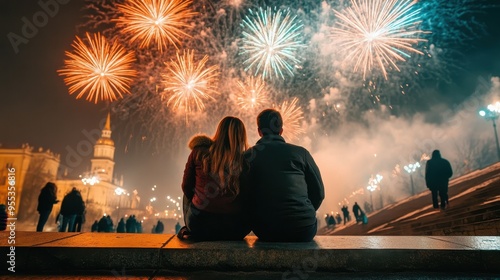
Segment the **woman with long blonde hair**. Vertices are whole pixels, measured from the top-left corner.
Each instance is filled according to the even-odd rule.
[[[183,207],[185,226],[178,233],[179,238],[184,239],[188,237],[197,240],[236,240],[241,239],[249,233],[250,229],[243,212],[240,184],[240,175],[243,169],[244,160],[243,153],[248,147],[246,130],[242,121],[235,117],[227,116],[219,122],[215,135],[211,138],[205,135],[196,135],[189,142],[188,146],[192,150],[189,156],[185,167],[182,185],[184,196],[184,203]]]

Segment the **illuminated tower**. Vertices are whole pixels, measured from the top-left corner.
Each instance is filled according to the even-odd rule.
[[[110,118],[110,114],[108,113],[105,125],[102,131],[100,140],[98,139],[94,147],[94,155],[91,161],[91,171],[93,175],[98,175],[100,181],[111,182],[113,178],[114,160],[114,150],[115,152],[114,142],[111,138]]]

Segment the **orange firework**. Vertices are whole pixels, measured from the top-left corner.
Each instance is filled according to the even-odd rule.
[[[129,0],[124,4],[117,5],[118,10],[124,15],[115,20],[118,27],[123,27],[122,32],[128,34],[131,42],[140,41],[140,47],[143,48],[154,42],[161,52],[170,43],[176,47],[181,42],[180,38],[190,36],[181,29],[191,27],[187,20],[192,18],[196,13],[187,8],[193,2],[189,0],[184,1],[180,0]]]
[[[218,76],[217,66],[204,67],[209,58],[206,54],[199,62],[194,62],[194,51],[185,51],[182,56],[177,52],[177,61],[172,60],[167,65],[167,71],[162,75],[164,79],[165,91],[172,93],[167,102],[167,107],[172,103],[175,110],[183,109],[186,114],[194,111],[194,107],[198,111],[202,111],[205,107],[203,100],[214,99],[211,94],[217,94],[216,87]]]
[[[122,46],[115,42],[108,43],[105,37],[98,33],[91,36],[88,32],[86,34],[88,45],[83,42],[77,35],[73,44],[74,52],[65,52],[68,59],[64,61],[64,68],[57,71],[59,75],[65,76],[64,80],[69,89],[70,94],[78,92],[76,98],[78,99],[87,94],[86,100],[92,100],[96,103],[101,100],[106,100],[113,101],[123,97],[122,93],[130,94],[129,90],[132,79],[137,73],[132,69],[131,64],[135,59],[133,53],[128,53]]]
[[[268,103],[268,97],[266,91],[266,87],[265,83],[261,77],[249,76],[245,82],[237,81],[239,89],[236,95],[236,100],[238,104],[242,110],[249,110],[258,108]]]
[[[301,108],[297,105],[298,99],[294,97],[291,102],[285,101],[278,107],[274,109],[278,110],[281,114],[283,119],[283,132],[282,136],[288,140],[297,139],[300,134],[304,133],[304,131],[301,127],[300,123],[303,118],[303,112]]]

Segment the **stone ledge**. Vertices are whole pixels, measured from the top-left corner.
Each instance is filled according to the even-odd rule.
[[[254,236],[249,236],[242,242],[204,242],[192,243],[182,242],[172,235],[141,234],[91,233],[56,233],[16,232],[16,271],[35,274],[41,271],[63,271],[68,272],[80,270],[142,270],[201,271],[247,271],[290,272],[295,270],[325,272],[380,272],[387,273],[412,271],[417,272],[480,272],[485,273],[500,272],[500,237],[496,236],[357,236],[317,236],[311,243],[271,243],[259,242]],[[0,243],[4,258],[8,252],[8,232],[0,232]],[[3,272],[7,269],[7,263],[3,261]]]

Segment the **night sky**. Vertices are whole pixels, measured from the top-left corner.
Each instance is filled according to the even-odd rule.
[[[64,52],[71,49],[70,45],[78,32],[78,26],[82,21],[82,14],[83,1],[75,0],[60,6],[57,15],[49,18],[46,25],[39,28],[27,44],[19,44],[17,54],[6,35],[12,32],[22,36],[23,23],[21,18],[25,17],[31,20],[34,14],[42,10],[36,1],[8,1],[2,2],[1,16],[1,63],[0,94],[2,98],[0,102],[0,142],[4,148],[20,147],[25,142],[36,148],[40,147],[47,148],[61,155],[61,164],[65,165],[67,161],[76,162],[73,157],[68,158],[68,151],[72,150],[76,151],[82,141],[88,141],[83,131],[99,129],[107,113],[106,105],[96,104],[70,96],[62,78],[55,72],[63,66]],[[170,174],[163,158],[154,158],[147,154],[126,155],[120,141],[115,140],[117,148],[115,154],[115,174],[119,176],[123,173],[126,186],[130,191],[135,188],[149,190],[154,185],[165,186]],[[82,163],[75,166],[74,171],[69,175],[77,175],[90,168],[89,157],[82,157]],[[167,193],[177,196],[181,190],[176,189]],[[114,130],[113,139],[119,138],[119,132]]]
[[[43,10],[37,1],[19,0],[2,0],[0,12],[1,23],[0,58],[1,71],[0,80],[0,142],[4,148],[20,147],[24,143],[28,143],[36,148],[42,147],[61,154],[61,164],[65,163],[69,149],[76,149],[80,142],[86,139],[83,130],[90,131],[97,128],[107,113],[105,104],[94,104],[83,99],[76,100],[74,96],[69,95],[63,79],[55,72],[63,66],[64,52],[71,49],[70,45],[76,35],[82,33],[77,27],[83,22],[82,9],[85,2],[78,0],[66,0],[68,4],[59,4],[59,10],[31,35],[27,43],[19,44],[17,53],[7,37],[12,32],[21,36],[24,23],[21,19],[25,17],[32,21],[33,15]],[[478,39],[463,50],[466,54],[463,69],[453,74],[454,83],[437,88],[434,92],[438,92],[433,101],[456,105],[473,92],[476,86],[478,77],[500,76],[500,9],[489,9],[477,19],[485,22],[487,35]],[[115,174],[124,174],[126,186],[129,190],[138,188],[146,198],[153,195],[150,190],[153,184],[157,184],[163,195],[179,196],[181,192],[179,184],[183,163],[169,158],[154,156],[149,152],[124,153],[124,142],[118,141],[115,155]],[[74,175],[86,170],[90,164],[87,157],[83,162],[74,168]],[[119,131],[113,131],[113,139],[123,138]],[[425,100],[418,101],[425,105]],[[500,1],[490,1],[495,4]]]

